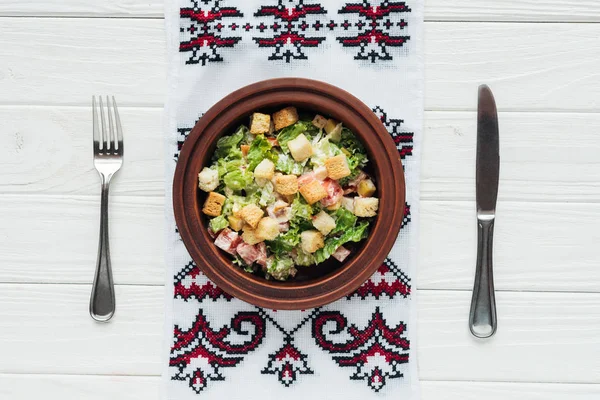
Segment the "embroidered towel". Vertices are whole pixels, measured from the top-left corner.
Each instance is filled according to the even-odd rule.
[[[415,301],[413,288],[416,269],[419,186],[419,160],[423,112],[423,51],[422,46],[423,0],[396,1],[378,0],[168,0],[165,6],[168,59],[168,97],[165,109],[166,125],[167,312],[164,368],[165,398],[170,400],[201,399],[308,399],[357,399],[376,398],[414,400],[418,398]],[[332,304],[316,309],[300,311],[276,311],[258,308],[230,297],[206,278],[192,261],[177,233],[171,206],[171,183],[179,151],[196,120],[217,101],[234,90],[260,80],[289,76],[303,77],[325,81],[351,92],[371,107],[393,137],[404,164],[407,183],[407,204],[403,228],[390,255],[373,276],[356,292]]]

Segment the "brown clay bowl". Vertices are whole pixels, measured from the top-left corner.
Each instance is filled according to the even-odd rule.
[[[283,78],[259,82],[235,91],[214,105],[196,124],[183,146],[176,169],[173,184],[173,205],[176,222],[185,246],[198,267],[216,284],[231,295],[254,305],[274,309],[306,309],[324,305],[352,293],[378,269],[392,248],[402,224],[405,201],[405,183],[403,169],[397,148],[382,123],[369,107],[344,90],[322,82],[297,78]],[[371,227],[369,237],[354,247],[352,255],[342,264],[333,259],[317,266],[300,268],[295,278],[286,282],[275,281],[247,273],[233,263],[229,255],[217,248],[208,232],[206,217],[200,212],[206,195],[197,188],[197,176],[200,170],[209,163],[219,137],[231,133],[241,124],[247,124],[250,116],[254,111],[272,112],[290,105],[297,107],[299,111],[317,112],[340,121],[361,139],[369,155],[369,173],[375,177],[380,201],[379,213]]]

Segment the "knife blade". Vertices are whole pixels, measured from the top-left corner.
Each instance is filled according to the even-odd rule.
[[[476,198],[478,233],[477,261],[474,285],[469,320],[469,327],[472,334],[477,337],[484,338],[491,337],[496,331],[497,325],[496,309],[493,276],[493,236],[499,177],[499,131],[496,105],[491,89],[486,85],[480,85],[478,96],[476,172]]]

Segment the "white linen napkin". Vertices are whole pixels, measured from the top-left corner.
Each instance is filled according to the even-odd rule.
[[[372,398],[413,400],[418,398],[416,351],[415,280],[418,248],[419,165],[423,112],[423,0],[402,2],[382,0],[167,0],[165,7],[168,57],[168,97],[166,105],[166,203],[167,235],[166,341],[164,364],[165,399],[308,399],[359,399]],[[353,294],[325,307],[301,311],[276,311],[258,308],[228,296],[208,280],[192,261],[176,231],[171,202],[171,184],[179,150],[197,119],[216,102],[234,90],[260,80],[290,76],[322,80],[345,89],[364,101],[381,119],[396,143],[403,160],[407,183],[407,209],[403,228],[389,257],[369,281]]]

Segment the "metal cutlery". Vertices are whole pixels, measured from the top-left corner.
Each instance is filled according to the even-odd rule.
[[[479,86],[478,103],[477,148],[476,163],[476,191],[478,238],[476,271],[469,320],[469,327],[472,334],[480,338],[489,338],[496,332],[497,324],[492,262],[493,256],[493,235],[495,219],[495,212],[498,189],[499,175],[499,135],[496,104],[490,88],[486,85]]]
[[[89,311],[92,318],[97,321],[105,322],[111,319],[115,311],[115,296],[111,265],[109,245],[108,212],[109,186],[112,178],[121,167],[123,163],[123,136],[121,123],[116,102],[113,95],[112,102],[106,95],[106,108],[103,103],[102,97],[98,96],[98,103],[94,95],[92,99],[93,119],[93,145],[94,165],[101,177],[101,210],[98,257],[90,301]]]

